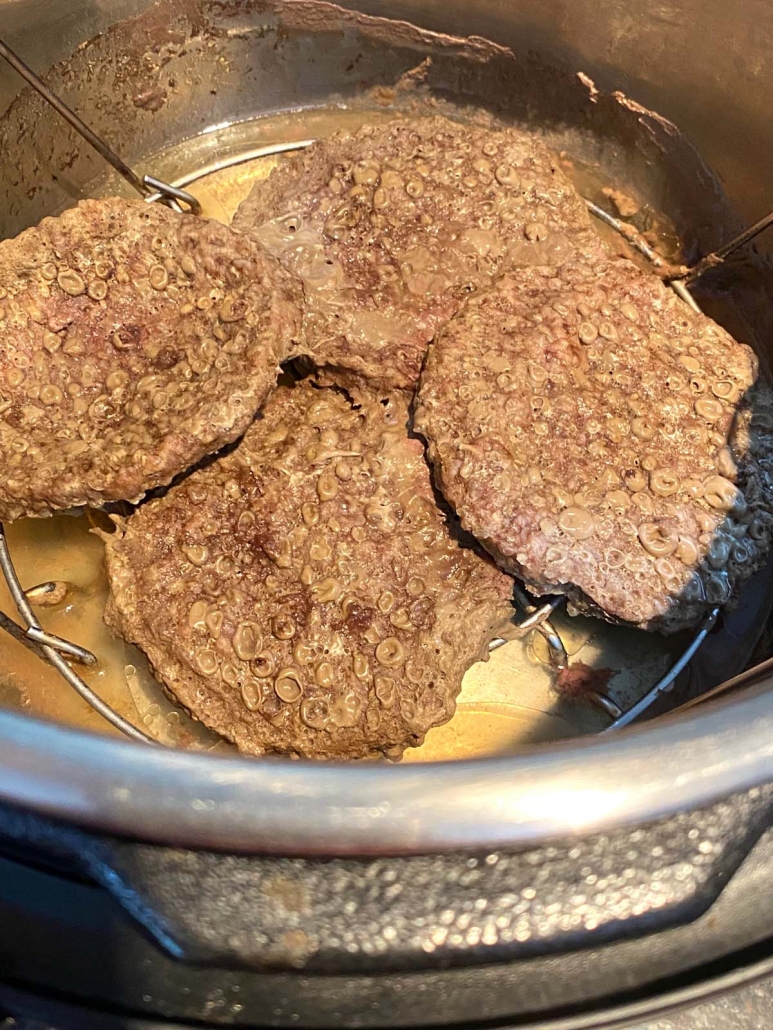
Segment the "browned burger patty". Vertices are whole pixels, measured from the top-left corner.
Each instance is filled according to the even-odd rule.
[[[472,298],[431,347],[419,389],[415,426],[426,436],[438,483],[466,527],[495,555],[502,566],[523,578],[536,593],[566,592],[578,607],[644,627],[669,632],[697,621],[711,605],[724,603],[765,559],[771,535],[773,425],[769,395],[761,396],[755,355],[708,318],[693,312],[658,280],[623,260],[516,271],[502,277],[489,292]]]
[[[300,324],[300,294],[289,274],[253,241],[216,222],[183,216],[157,205],[112,199],[85,202],[0,245],[0,494],[0,519],[47,514],[50,510],[123,499],[134,501],[243,432],[276,381],[278,364],[297,343]]]
[[[257,184],[235,214],[234,227],[256,231],[261,242],[304,280],[307,295],[306,330],[309,353],[318,366],[331,368],[340,381],[364,380],[381,389],[414,388],[429,340],[455,311],[466,293],[490,282],[492,276],[508,266],[558,263],[576,251],[600,256],[603,246],[591,227],[585,205],[542,144],[524,132],[465,126],[436,117],[364,127],[353,133],[339,132],[283,162],[266,181]]]
[[[251,754],[279,751],[319,758],[354,758],[385,752],[393,756],[420,743],[428,729],[451,718],[465,669],[487,655],[487,644],[511,609],[512,581],[488,559],[456,543],[435,503],[421,444],[407,435],[404,403],[352,405],[342,394],[305,383],[293,388],[279,387],[237,449],[137,511],[105,542],[112,595],[105,618],[114,629],[145,651],[159,680],[197,718]]]

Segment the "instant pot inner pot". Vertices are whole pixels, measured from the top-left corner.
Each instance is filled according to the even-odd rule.
[[[210,216],[227,223],[254,183],[268,176],[284,150],[343,128],[435,112],[462,120],[499,119],[543,136],[585,198],[631,221],[667,260],[691,262],[742,227],[715,178],[677,128],[620,93],[601,93],[581,67],[563,67],[532,54],[520,57],[478,38],[455,39],[321,5],[290,3],[286,5],[164,3],[112,26],[52,69],[46,81],[134,167],[190,189]],[[101,619],[107,592],[101,543],[90,530],[109,527],[106,515],[90,512],[14,523],[6,534],[22,587],[53,581],[63,585],[58,602],[37,611],[44,628],[95,653],[100,664],[78,670],[90,687],[126,719],[164,744],[228,753],[230,746],[189,717],[165,696],[138,650],[114,638]],[[423,747],[407,753],[404,762],[512,753],[525,745],[603,731],[610,714],[586,703],[559,698],[545,638],[536,632],[500,647],[467,673],[453,721],[429,732]],[[8,237],[87,196],[132,195],[129,187],[35,94],[26,89],[11,102],[0,124],[0,232]],[[626,711],[673,666],[695,633],[665,637],[558,612],[554,620],[570,659],[609,672],[607,695]],[[740,671],[752,658],[764,656],[760,639],[773,600],[769,567],[749,581],[739,609],[724,616],[654,713],[676,706]],[[70,689],[55,670],[5,634],[0,640],[0,706],[102,732],[117,733]],[[700,305],[738,338],[753,345],[767,369],[770,316],[763,297],[771,275],[764,255],[749,250],[695,289]],[[14,41],[30,63],[37,61],[32,33],[20,33]],[[11,597],[0,581],[0,609],[18,619]],[[598,229],[623,250],[624,240],[599,222]]]

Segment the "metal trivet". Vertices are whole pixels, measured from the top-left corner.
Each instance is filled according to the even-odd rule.
[[[71,688],[107,721],[130,738],[152,745],[159,742],[132,725],[90,689],[69,662],[93,666],[99,662],[92,652],[43,630],[30,603],[30,596],[54,590],[54,582],[40,584],[24,592],[10,556],[4,529],[0,522],[0,568],[24,625],[20,626],[0,611],[0,628],[55,668]],[[182,176],[172,185],[145,173],[141,178],[0,39],[0,55],[148,202],[163,202],[180,213],[201,214],[201,203],[182,187],[230,167],[264,157],[304,149],[315,141],[311,139],[267,145],[234,155]],[[773,223],[773,212],[691,267],[669,265],[630,224],[620,220],[589,200],[584,200],[590,212],[620,234],[649,261],[654,269],[694,311],[701,311],[686,285],[723,261]],[[550,618],[567,602],[564,596],[552,597],[536,605],[517,583],[514,589],[514,601],[524,617],[513,621],[506,635],[490,641],[490,651],[536,632],[546,640],[549,664],[558,672],[569,666],[568,651]],[[712,608],[691,642],[660,680],[625,713],[607,695],[593,690],[586,694],[586,699],[603,710],[613,719],[607,729],[618,729],[638,719],[660,695],[670,690],[679,674],[685,669],[716,623],[721,607]],[[765,672],[770,661],[709,691],[709,697]],[[697,698],[683,707],[697,703],[703,698]]]

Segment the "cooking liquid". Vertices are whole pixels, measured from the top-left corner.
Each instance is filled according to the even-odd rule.
[[[90,650],[100,659],[96,668],[77,666],[84,680],[119,713],[164,744],[226,752],[234,749],[187,715],[164,695],[140,651],[114,637],[101,620],[108,592],[101,541],[91,532],[94,525],[109,529],[108,517],[94,511],[81,516],[59,515],[49,519],[24,520],[8,527],[8,543],[24,589],[51,579],[69,583],[68,595],[56,607],[36,609],[43,627]],[[407,751],[403,761],[422,761],[512,753],[529,744],[597,732],[609,723],[609,716],[583,702],[558,700],[543,638],[533,633],[527,640],[510,642],[493,653],[488,663],[477,663],[466,675],[453,720],[429,732],[423,747]],[[202,169],[231,154],[243,154],[261,146],[328,135],[334,130],[387,119],[395,115],[382,107],[302,111],[219,128],[147,158],[142,164],[163,180],[176,181],[189,170]],[[605,624],[599,620],[558,614],[553,620],[572,660],[612,672],[606,692],[625,710],[661,677],[690,640],[683,634],[669,638]],[[118,733],[80,699],[44,661],[5,634],[0,633],[0,706],[21,709],[35,715],[109,734]],[[281,157],[269,155],[210,174],[187,187],[201,200],[204,214],[227,223],[255,182],[266,178]],[[584,195],[596,200],[604,183],[595,172],[565,163]],[[107,176],[91,191],[94,196],[130,195],[122,181]],[[0,576],[0,608],[18,621],[17,613]],[[665,250],[672,258],[676,245],[666,226],[661,232]],[[619,247],[620,236],[606,236]]]

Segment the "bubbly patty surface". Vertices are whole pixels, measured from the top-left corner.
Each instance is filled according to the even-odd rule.
[[[429,340],[457,309],[467,293],[489,282],[502,268],[560,262],[576,252],[599,256],[604,246],[592,228],[583,202],[538,138],[514,129],[488,129],[432,117],[363,127],[353,133],[339,132],[282,162],[265,182],[258,182],[236,213],[233,226],[255,232],[262,243],[304,281],[307,302],[305,323],[307,351],[318,366],[329,369],[340,382],[362,381],[383,390],[414,389]]]
[[[199,719],[252,755],[274,750],[316,758],[355,758],[386,753],[397,758],[406,746],[419,745],[428,729],[450,719],[466,668],[487,656],[487,644],[511,612],[512,581],[486,556],[457,542],[435,501],[421,442],[408,436],[405,401],[353,403],[339,391],[317,388],[307,381],[294,387],[280,386],[236,449],[140,508],[105,541],[112,596],[105,616],[110,626],[147,653],[155,673],[171,694]]]
[[[275,384],[279,363],[298,345],[301,293],[293,278],[252,240],[216,222],[178,214],[159,205],[114,199],[88,200],[0,245],[0,464],[0,519],[47,514],[53,510],[120,500],[135,501],[241,434]]]
[[[725,603],[765,560],[770,543],[773,502],[773,421],[770,393],[758,383],[756,355],[708,318],[689,309],[672,291],[628,261],[602,261],[514,271],[503,275],[489,291],[471,298],[430,348],[418,395],[415,424],[428,441],[437,483],[463,523],[506,568],[538,594],[566,592],[578,608],[647,628],[672,631],[697,622],[712,606]]]

